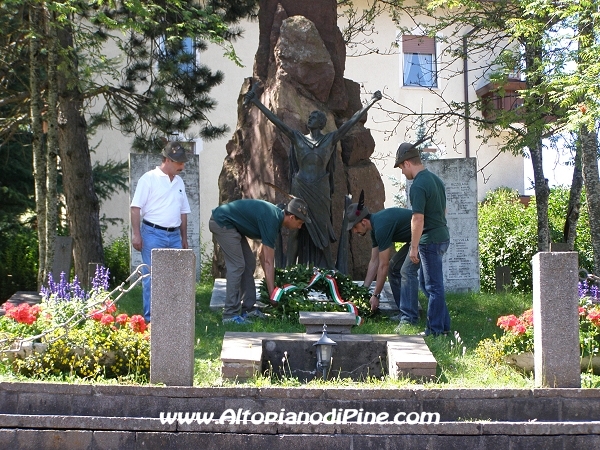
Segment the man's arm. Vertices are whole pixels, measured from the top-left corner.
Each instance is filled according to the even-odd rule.
[[[411,260],[414,264],[418,264],[419,262],[418,247],[420,239],[422,235],[424,223],[424,214],[420,213],[413,213],[411,220],[411,239],[409,255]]]
[[[143,243],[142,242],[140,227],[141,223],[141,208],[137,207],[131,207],[131,217],[132,235],[133,233],[132,242],[133,248],[141,252]]]
[[[189,248],[188,244],[187,233],[187,214],[181,214],[181,220],[180,231],[181,235],[182,247],[183,249],[187,249]]]
[[[274,279],[274,249],[262,244],[259,256],[260,263],[262,267],[265,274],[265,278],[267,286],[269,297],[270,298],[275,288]]]
[[[368,266],[368,268],[363,285],[368,288],[370,287],[372,283],[376,278],[377,274],[377,270],[379,262],[379,250],[377,246],[372,249],[371,257]]]
[[[375,91],[373,95],[369,102],[363,108],[358,111],[346,122],[339,127],[336,131],[332,132],[334,134],[333,139],[333,143],[335,143],[344,137],[349,131],[361,118],[377,101],[381,100],[382,96],[381,91]]]
[[[256,97],[256,94],[252,89],[245,94],[244,99],[244,104],[251,102],[279,129],[291,140],[293,139],[293,130],[289,127],[281,120],[270,110]]]
[[[391,249],[392,248],[387,249],[379,252],[377,271],[376,285],[372,296],[370,300],[371,308],[373,310],[377,309],[379,305],[379,296],[383,290],[388,271]]]

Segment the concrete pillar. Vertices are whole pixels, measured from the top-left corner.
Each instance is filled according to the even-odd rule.
[[[580,374],[579,329],[578,306],[578,252],[540,252],[533,256],[533,294],[535,382],[536,387],[567,388],[577,388],[581,387]]]
[[[193,250],[183,249],[152,249],[151,302],[151,356],[150,383],[162,383],[169,386],[192,386],[194,370],[195,316],[195,289],[196,257]]]

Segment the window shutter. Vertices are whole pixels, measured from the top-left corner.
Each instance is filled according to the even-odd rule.
[[[407,53],[428,54],[435,55],[435,39],[427,36],[403,35],[402,38],[402,43],[403,53]]]

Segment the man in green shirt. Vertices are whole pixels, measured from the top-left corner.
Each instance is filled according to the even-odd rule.
[[[362,236],[370,232],[372,243],[372,253],[364,283],[367,287],[371,285],[372,281],[376,280],[375,288],[370,300],[372,311],[379,307],[379,299],[387,276],[396,303],[401,313],[396,318],[403,324],[416,324],[419,319],[418,288],[418,276],[419,264],[414,264],[408,256],[411,238],[411,223],[412,211],[404,208],[389,208],[370,215],[367,207],[359,199],[359,203],[355,203],[349,206],[346,212],[349,230]],[[401,242],[405,243],[397,253],[390,259],[395,242]]]
[[[223,314],[223,323],[249,324],[247,317],[259,317],[263,314],[255,308],[256,294],[254,275],[256,264],[255,258],[246,238],[262,241],[259,259],[264,272],[270,297],[274,289],[274,250],[277,237],[282,227],[294,230],[300,229],[305,222],[310,222],[307,204],[303,199],[293,198],[283,210],[272,204],[263,200],[251,199],[236,200],[215,208],[209,221],[209,228],[223,252],[226,266],[226,296]]]
[[[410,187],[409,196],[412,208],[411,228],[412,244],[408,255],[414,264],[421,263],[421,286],[428,300],[427,323],[424,334],[438,336],[442,334],[447,334],[450,330],[450,318],[445,298],[442,259],[448,248],[450,239],[446,219],[446,196],[445,187],[440,178],[426,169],[421,160],[419,151],[414,144],[402,143],[398,149],[396,158],[395,167],[400,167],[407,180],[413,181]]]

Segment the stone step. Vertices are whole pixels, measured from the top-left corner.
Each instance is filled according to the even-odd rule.
[[[394,378],[407,377],[418,379],[433,379],[436,375],[437,363],[422,336],[353,334],[333,334],[329,337],[337,343],[334,349],[330,377],[350,378],[356,380],[372,377],[380,378],[387,373]],[[316,351],[313,344],[319,339],[319,335],[300,333],[272,333],[226,332],[224,336],[221,357],[223,378],[233,380],[246,380],[266,372],[281,373],[284,377],[297,378],[304,382],[309,381],[316,377]]]
[[[501,449],[507,448],[557,450],[581,448],[600,448],[600,423],[597,415],[600,393],[597,389],[427,389],[421,387],[360,389],[346,387],[332,388],[227,387],[213,388],[37,383],[5,383],[0,383],[0,449],[119,449],[242,448],[288,450],[292,447],[329,449],[386,448],[420,449],[427,448]],[[213,414],[213,420],[161,423],[160,412],[197,412]],[[360,411],[367,420],[344,423],[339,416],[354,414]],[[291,422],[294,417],[303,419],[302,412],[310,413],[315,423]],[[422,423],[400,423],[405,417],[415,421],[422,418]],[[337,416],[333,424],[326,421],[333,411]],[[292,413],[287,424],[281,413]],[[265,415],[269,412],[274,414],[267,424]]]

